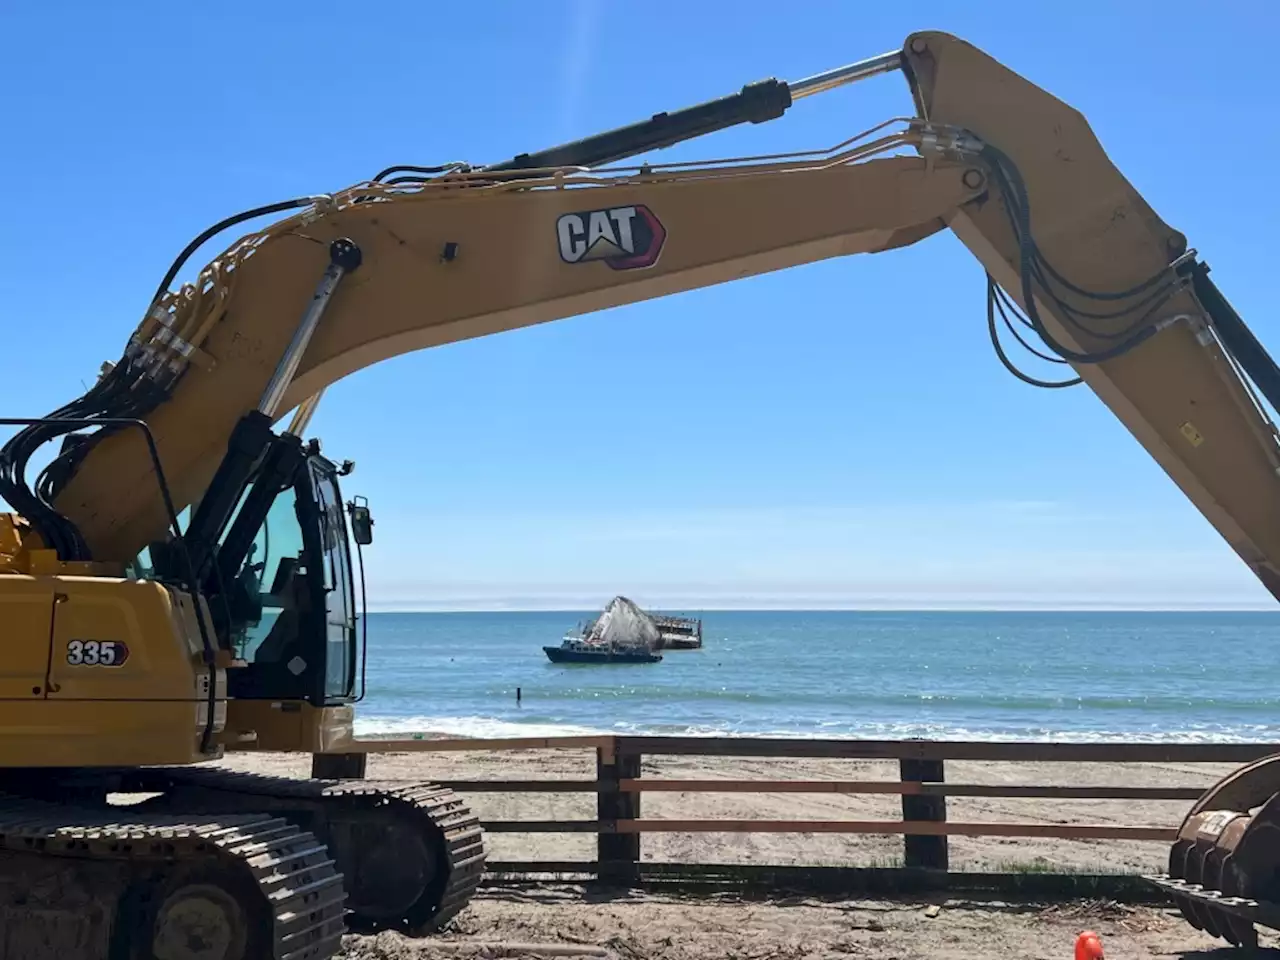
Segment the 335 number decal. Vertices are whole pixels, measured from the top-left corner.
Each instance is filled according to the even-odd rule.
[[[84,666],[118,667],[123,665],[129,654],[127,646],[122,642],[117,641],[79,640],[71,640],[67,647],[66,661],[69,665]]]

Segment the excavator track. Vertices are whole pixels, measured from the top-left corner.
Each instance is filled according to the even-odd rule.
[[[128,807],[81,807],[0,794],[0,956],[8,960],[322,960],[335,956],[341,946],[345,890],[326,848],[314,836],[282,818],[263,815],[210,818],[150,814]]]
[[[1239,947],[1257,947],[1257,925],[1280,930],[1280,756],[1271,756],[1237,769],[1205,792],[1184,819],[1170,852],[1168,873],[1145,878],[1170,895],[1185,919],[1194,927]]]
[[[160,803],[179,811],[220,812],[260,810],[282,816],[317,835],[328,847],[345,881],[349,928],[363,933],[391,928],[415,937],[441,929],[469,903],[483,876],[486,856],[483,833],[477,818],[451,790],[427,782],[297,779],[245,773],[213,768],[183,767],[141,771],[145,789],[164,791]]]

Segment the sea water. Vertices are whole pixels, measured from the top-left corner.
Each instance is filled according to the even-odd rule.
[[[593,611],[513,613],[372,613],[368,619],[367,695],[357,708],[359,733],[435,732],[466,736],[540,736],[596,732],[696,735],[1103,741],[1273,741],[1280,738],[1280,615],[1270,613],[816,612],[686,612],[704,619],[703,649],[665,652],[663,662],[646,665],[554,665],[542,653]]]

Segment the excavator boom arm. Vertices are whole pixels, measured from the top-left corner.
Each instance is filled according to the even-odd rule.
[[[883,250],[910,243],[944,228],[947,215],[982,192],[974,165],[906,156],[864,157],[864,148],[795,161],[602,174],[581,172],[501,182],[479,173],[393,187],[359,186],[335,197],[330,212],[296,216],[273,226],[265,238],[229,249],[218,287],[184,303],[170,326],[156,325],[152,335],[197,345],[170,398],[147,415],[178,509],[199,497],[223,456],[233,429],[245,412],[257,409],[330,262],[331,244],[347,239],[360,250],[360,264],[343,277],[282,395],[265,413],[279,417],[334,381],[373,363],[408,352],[634,302],[837,256]],[[58,497],[57,506],[81,530],[95,557],[126,560],[166,529],[147,464],[133,438],[123,431],[96,442]]]
[[[903,247],[949,226],[988,272],[991,311],[1017,303],[1033,328],[1121,420],[1273,593],[1280,597],[1280,464],[1273,427],[1216,328],[1223,306],[1204,302],[1213,288],[1181,234],[1165,224],[1114,167],[1080,114],[965,42],[938,32],[910,36],[901,51],[791,85],[747,87],[730,105],[673,113],[647,142],[636,125],[577,145],[588,162],[570,167],[540,167],[574,158],[562,148],[479,169],[455,166],[440,173],[359,184],[236,242],[210,264],[196,284],[160,298],[132,342],[165,396],[146,413],[178,508],[201,498],[241,417],[256,408],[276,418],[351,372],[403,353],[834,257]],[[917,116],[902,129],[881,128],[830,152],[750,160],[591,171],[588,165],[739,122],[768,119],[802,96],[900,66],[909,81]],[[166,529],[147,458],[136,437],[122,432],[100,437],[72,457],[76,467],[57,485],[55,509],[75,525],[95,558],[125,561]],[[317,293],[337,240],[354,244],[359,260],[323,297],[326,307],[295,366],[278,375],[305,306]],[[916,309],[949,313],[953,307],[914,289]],[[1231,333],[1262,351],[1241,323]]]

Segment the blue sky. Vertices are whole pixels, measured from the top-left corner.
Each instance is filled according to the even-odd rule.
[[[398,358],[354,375],[330,389],[311,428],[331,455],[357,460],[346,491],[371,498],[378,540],[368,556],[371,600],[384,607],[592,606],[621,591],[647,603],[693,606],[1272,606],[1273,602],[1206,522],[1087,388],[1038,392],[1001,370],[986,340],[982,269],[951,235],[939,235],[901,252],[834,261]],[[7,146],[0,159],[7,194],[0,237],[0,318],[6,343],[5,408],[13,415],[40,415],[79,393],[120,349],[173,255],[209,223],[256,204],[344,187],[392,163],[491,162],[724,94],[769,75],[792,80],[899,46],[914,29],[939,28],[961,35],[1084,112],[1120,170],[1213,267],[1215,280],[1265,343],[1280,352],[1271,236],[1280,208],[1271,169],[1279,149],[1270,61],[1249,48],[1249,37],[1272,35],[1280,16],[1268,3],[879,4],[491,3],[472,9],[387,3],[371,8],[311,3],[29,5],[0,12],[0,73]],[[821,147],[912,107],[903,78],[893,74],[798,104],[779,122],[730,130],[659,155],[665,160]],[[664,469],[635,470],[636,450],[661,450]],[[631,388],[627,371],[642,369],[645,388]]]

